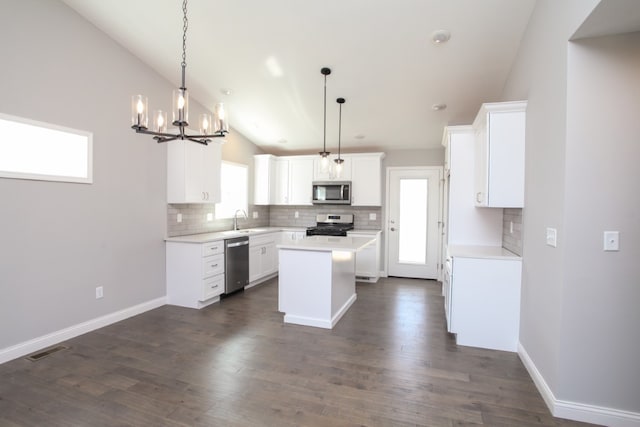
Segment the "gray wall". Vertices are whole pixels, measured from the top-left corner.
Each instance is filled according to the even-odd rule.
[[[560,347],[558,396],[582,402],[596,402],[600,405],[640,412],[640,342],[638,328],[640,324],[640,285],[640,265],[637,258],[640,253],[640,192],[637,185],[640,181],[640,145],[638,138],[640,129],[640,32],[621,36],[589,39],[573,43],[569,46],[568,72],[567,131],[565,181],[565,274],[563,286],[563,318]],[[620,252],[603,252],[603,233],[606,229],[620,231]]]
[[[541,1],[537,3],[504,91],[503,100],[527,99],[526,172],[525,207],[523,213],[523,273],[520,342],[556,398],[562,400],[638,412],[640,408],[637,371],[638,347],[637,283],[632,287],[631,281],[638,277],[637,263],[630,259],[630,253],[638,253],[637,220],[633,223],[633,211],[638,209],[637,189],[625,184],[638,182],[638,174],[630,163],[638,158],[637,137],[638,93],[637,63],[627,58],[639,54],[628,45],[604,61],[606,49],[598,48],[600,41],[570,46],[568,40],[597,4],[597,0]],[[621,230],[624,244],[620,253],[602,253],[602,231],[610,228]],[[610,60],[622,69],[619,76],[586,69]],[[553,248],[545,244],[545,227],[558,228],[558,248]],[[635,100],[619,97],[635,86]],[[636,135],[636,147],[632,149],[630,138]],[[630,77],[634,68],[636,77]]]
[[[94,132],[94,183],[90,185],[7,179],[0,178],[1,209],[0,214],[0,349],[165,296],[164,240],[166,227],[166,148],[148,137],[135,134],[130,128],[130,96],[142,92],[149,97],[150,104],[169,106],[173,86],[60,2],[41,0],[2,0],[0,19],[3,65],[0,69],[0,112]],[[104,298],[96,301],[94,288],[99,285],[104,286]]]

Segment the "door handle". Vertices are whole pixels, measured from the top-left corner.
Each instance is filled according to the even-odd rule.
[[[397,230],[393,227],[389,229],[391,230],[389,231],[395,231]]]

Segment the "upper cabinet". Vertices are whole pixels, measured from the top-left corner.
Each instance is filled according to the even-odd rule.
[[[311,205],[313,173],[313,158],[308,156],[300,156],[278,157],[270,155],[254,155],[254,204],[259,205]]]
[[[320,173],[320,156],[292,156],[278,157],[266,154],[254,156],[254,205],[312,205],[312,181],[352,181],[352,206],[381,206],[382,194],[382,161],[385,153],[364,153],[362,154],[348,154],[340,156],[344,159],[342,174],[336,177],[334,157],[329,158],[330,172],[326,173]]]
[[[352,206],[381,206],[382,196],[382,160],[384,157],[384,153],[372,153],[368,154],[356,154],[350,155],[351,167],[352,195]]]
[[[322,160],[320,156],[316,156],[313,160],[313,181],[350,181],[352,178],[352,164],[350,156],[341,155],[341,159],[343,159],[342,170],[339,176],[337,173],[335,160],[339,156],[333,154],[328,157],[328,167],[326,171],[323,171],[321,166]]]
[[[525,121],[526,101],[517,102],[489,103],[483,104],[473,124],[476,143],[475,166],[475,205],[482,207],[516,208],[524,206],[525,131]]]
[[[167,142],[167,203],[218,203],[220,198],[221,143],[215,142],[204,145],[188,141],[177,141]]]

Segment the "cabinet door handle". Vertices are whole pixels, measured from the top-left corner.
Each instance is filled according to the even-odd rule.
[[[218,264],[215,264],[211,265],[212,268],[214,268],[218,266]]]
[[[211,251],[215,251],[219,248],[217,247],[211,247],[210,249]]]
[[[482,192],[477,192],[476,197],[476,199],[477,203],[481,203],[482,201]]]
[[[214,285],[216,286],[211,286],[211,289],[214,289],[218,287],[220,285]]]

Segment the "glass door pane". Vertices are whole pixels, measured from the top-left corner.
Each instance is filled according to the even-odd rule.
[[[399,205],[399,263],[426,264],[427,229],[428,185],[428,179],[418,178],[400,178]]]

